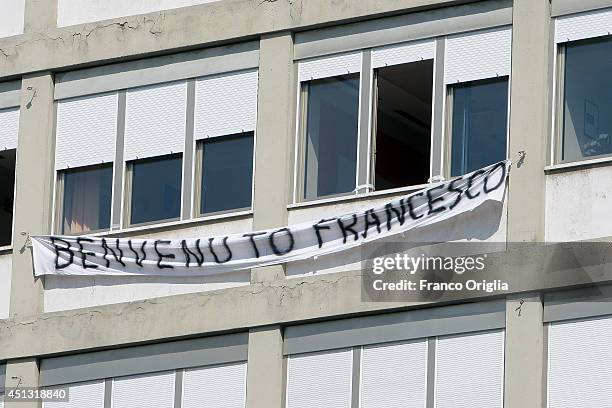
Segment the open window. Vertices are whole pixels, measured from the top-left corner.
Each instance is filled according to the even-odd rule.
[[[374,162],[373,182],[376,190],[390,189],[426,183],[430,174],[432,101],[433,75],[433,60],[425,60],[375,69],[375,88],[374,92],[375,110],[374,132],[375,137],[373,162]]]
[[[16,149],[5,150],[0,152],[0,182],[3,187],[0,191],[0,246],[7,246],[12,244],[12,234],[15,180]]]
[[[61,171],[58,174],[58,193],[60,218],[58,228],[61,234],[79,234],[110,229],[113,170],[113,164],[89,166]]]
[[[506,159],[507,143],[508,82],[508,77],[475,81],[449,86],[450,114],[449,122],[450,148],[450,177],[459,176],[500,161]]]

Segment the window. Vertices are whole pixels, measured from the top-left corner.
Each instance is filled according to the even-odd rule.
[[[304,82],[302,86],[305,103],[305,122],[304,170],[303,199],[310,199],[346,193],[354,191],[356,184],[357,148],[358,138],[359,86],[359,74],[351,74]]]
[[[129,215],[130,224],[140,224],[177,219],[180,217],[181,201],[182,166],[182,154],[177,154],[138,160],[128,163],[131,174],[131,200],[129,210]]]
[[[59,181],[62,204],[60,229],[62,234],[73,234],[108,229],[110,225],[112,190],[113,165],[91,166],[59,172]]]
[[[15,169],[16,149],[11,149],[0,152],[0,182],[3,187],[0,191],[0,246],[4,246],[11,245],[12,241],[13,209],[15,178]]]
[[[430,160],[433,74],[433,59],[376,69],[376,94],[374,177],[374,185],[376,190],[388,189],[426,183],[430,173]]]
[[[252,197],[253,160],[254,135],[252,131],[247,133],[223,137],[210,138],[201,142],[199,146],[201,157],[201,176],[199,210],[200,214],[205,214],[251,207]]]
[[[451,128],[450,176],[458,176],[470,172],[502,160],[506,158],[508,87],[508,79],[499,79],[475,81],[451,86],[452,103],[450,124]]]
[[[561,63],[561,83],[563,99],[562,116],[560,126],[562,137],[560,149],[560,161],[575,161],[590,157],[612,154],[612,97],[610,93],[612,85],[612,38],[607,38],[603,40],[587,40],[570,43],[561,48],[561,61],[565,60],[565,64]]]

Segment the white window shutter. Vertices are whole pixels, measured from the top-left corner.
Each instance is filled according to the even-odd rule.
[[[363,348],[362,359],[360,408],[425,408],[426,404],[427,382],[427,339],[398,343],[369,346]]]
[[[554,408],[586,407],[593,408],[608,408],[612,399],[612,317],[608,317],[566,322],[552,323],[549,329],[548,396],[548,408]]]
[[[433,59],[435,54],[435,40],[424,40],[422,41],[416,41],[408,43],[394,45],[377,48],[372,50],[372,65],[373,69],[388,66],[402,64],[429,59]]]
[[[318,407],[351,408],[352,349],[341,350],[289,356],[287,372],[287,408],[307,408]]]
[[[0,109],[0,150],[17,149],[17,142],[19,126],[19,119],[20,113],[19,108]]]
[[[573,14],[556,18],[555,23],[555,42],[560,43],[568,41],[573,41],[595,37],[611,35],[612,31],[612,8],[608,8],[599,10]]]
[[[104,408],[104,404],[105,384],[104,380],[92,382],[71,384],[67,386],[68,390],[68,401],[64,402],[54,401],[46,401],[42,403],[42,408]],[[51,390],[61,387],[50,387],[47,389]]]
[[[445,51],[445,83],[449,84],[511,75],[511,28],[504,27],[460,34],[447,37]]]
[[[183,381],[183,403],[182,408],[198,408],[202,407],[213,408],[244,408],[246,401],[246,380],[247,366],[245,361],[240,363],[228,364],[185,370]]]
[[[256,126],[257,108],[258,70],[251,70],[242,72],[199,78],[196,83],[195,121],[194,126],[196,139],[234,134],[244,132],[254,131]]]
[[[117,130],[118,93],[110,93],[60,100],[57,105],[56,149],[55,168],[59,170],[103,163],[113,162],[115,154],[115,145]]]
[[[504,330],[492,331],[442,337],[438,338],[436,348],[436,361],[435,406],[441,408],[463,408],[468,407],[491,408],[503,408],[504,358]]]
[[[167,83],[131,89],[127,90],[125,140],[125,161],[141,158],[152,157],[182,152],[184,148],[186,127],[186,81]]]
[[[175,371],[169,372],[134,376],[114,378],[113,389],[112,408],[140,408],[144,407],[167,408],[174,408],[174,389]]]
[[[361,72],[362,52],[354,52],[350,53],[314,58],[299,62],[298,67],[298,76],[300,82],[349,74]]]

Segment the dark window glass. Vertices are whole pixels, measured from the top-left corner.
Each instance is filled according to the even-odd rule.
[[[592,156],[606,155],[612,153],[612,40],[609,38],[604,40],[589,40],[571,43],[566,46],[565,61],[563,137],[561,156],[562,160],[573,161]]]
[[[213,138],[203,142],[203,153],[201,191],[201,203],[200,210],[201,214],[235,209],[251,207],[251,202],[253,167],[253,132],[245,134],[225,137]]]
[[[355,190],[356,175],[358,114],[359,102],[359,75],[348,75],[311,81],[308,84],[305,161],[304,199],[308,199],[349,192]]]
[[[508,87],[508,79],[501,79],[477,81],[459,85],[453,86],[451,169],[451,176],[458,176],[478,169],[505,159],[506,155]]]
[[[12,241],[13,204],[14,200],[15,172],[15,164],[16,150],[13,149],[0,152],[0,182],[3,187],[0,194],[0,246],[11,245]]]
[[[132,189],[131,212],[131,224],[147,223],[157,221],[176,219],[180,217],[182,169],[182,155],[177,154],[150,159],[136,160],[132,165]]]
[[[110,228],[110,220],[112,193],[113,164],[101,166],[93,166],[63,171],[63,179],[64,187],[63,200],[62,233],[67,234],[74,234]]]
[[[374,184],[377,190],[408,186],[427,182],[430,172],[430,159],[433,71],[433,59],[406,64],[398,65],[377,69],[377,92],[375,162]]]

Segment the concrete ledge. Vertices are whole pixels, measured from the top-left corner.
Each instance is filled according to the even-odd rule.
[[[304,30],[308,28],[331,25],[337,22],[355,21],[396,14],[472,2],[476,0],[342,0],[331,2],[324,0],[273,1],[269,0],[225,0],[219,2],[75,26],[54,29],[44,32],[36,32],[0,39],[0,77],[14,77],[25,73],[47,70],[58,70],[112,62],[200,47],[224,44],[256,38],[265,33]]]

